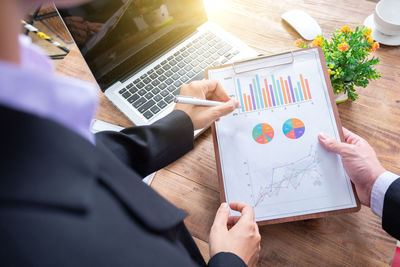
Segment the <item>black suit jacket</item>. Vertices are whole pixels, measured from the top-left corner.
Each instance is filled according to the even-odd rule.
[[[382,218],[382,225],[384,230],[397,239],[400,240],[400,178],[392,183],[387,191],[385,195],[384,202]]]
[[[0,106],[0,149],[1,153],[0,172],[0,265],[5,266],[199,266],[206,265],[197,247],[183,223],[186,213],[175,207],[142,182],[142,177],[167,165],[186,153],[193,147],[193,127],[190,119],[184,112],[175,111],[170,115],[151,126],[127,128],[120,133],[103,132],[96,135],[96,147],[77,134],[50,120]],[[219,253],[210,260],[209,266],[245,266],[244,262],[232,253]]]

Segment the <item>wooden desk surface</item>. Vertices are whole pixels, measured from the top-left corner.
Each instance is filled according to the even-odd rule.
[[[360,212],[312,220],[261,227],[262,245],[259,266],[295,265],[302,266],[308,265],[337,266],[349,265],[356,266],[374,266],[391,264],[395,247],[395,240],[381,229],[381,219],[376,216],[367,208],[363,207]],[[206,0],[209,18],[240,38],[254,48],[263,53],[274,53],[294,48],[294,41],[300,36],[279,18],[284,11],[296,8],[309,12],[321,25],[324,35],[329,35],[334,29],[347,25],[352,27],[362,24],[365,18],[373,12],[375,3],[364,0],[279,0]],[[372,82],[366,89],[359,89],[360,99],[354,103],[345,103],[338,106],[343,125],[366,139],[374,148],[384,167],[393,172],[400,173],[400,47],[392,47],[382,46],[376,54],[381,60],[378,70],[384,75],[381,80]],[[189,216],[185,222],[199,246],[204,256],[208,261],[208,237],[215,213],[219,205],[219,197],[214,153],[210,129],[196,140],[194,150],[179,160],[158,172],[151,186],[169,200],[188,212]],[[59,72],[87,80],[94,81],[85,63],[75,49],[58,67]],[[101,94],[101,101],[97,118],[124,126],[129,126],[133,124],[123,115]]]

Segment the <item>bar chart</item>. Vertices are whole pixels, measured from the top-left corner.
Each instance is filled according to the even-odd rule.
[[[256,74],[255,76],[246,82],[242,78],[237,78],[236,81],[238,98],[240,101],[241,109],[240,107],[241,112],[259,111],[260,110],[278,107],[312,100],[308,79],[299,74],[294,80],[290,75],[284,77],[272,75],[265,77]]]

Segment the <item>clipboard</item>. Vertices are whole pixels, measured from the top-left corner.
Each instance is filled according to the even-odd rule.
[[[268,59],[276,58],[280,56],[285,56],[285,60],[282,60],[268,66],[258,67],[259,70],[294,64],[296,60],[296,53],[307,51],[314,51],[318,56],[321,66],[323,79],[326,85],[326,90],[329,95],[327,98],[329,99],[333,114],[336,127],[341,141],[344,142],[344,137],[338,111],[334,97],[333,91],[328,72],[324,55],[322,50],[319,46],[315,48],[302,49],[274,55],[267,56],[263,56],[251,59],[240,61],[235,63],[207,69],[206,74],[206,79],[210,78],[210,72],[229,68],[233,69],[235,75],[257,70],[257,68],[247,69],[245,64],[261,60],[268,63]],[[347,176],[347,173],[346,176],[349,180],[349,189],[354,197],[354,206],[352,207],[335,209],[327,211],[317,212],[311,212],[303,215],[285,216],[277,218],[262,220],[257,220],[258,225],[267,225],[302,220],[319,218],[327,216],[345,213],[356,212],[362,208],[354,185]],[[215,154],[220,193],[220,198],[221,202],[225,202],[229,201],[226,196],[226,191],[222,167],[221,165],[220,140],[218,139],[216,123],[211,124]],[[266,105],[272,101],[266,101],[266,97],[263,92],[260,96],[260,102],[263,97]],[[288,95],[292,94],[294,101],[296,97],[289,89],[286,83],[286,87]],[[266,88],[268,88],[268,84],[266,82]],[[283,83],[281,87],[285,87]],[[293,87],[291,83],[289,87]],[[255,89],[258,86],[254,85]],[[250,96],[248,101],[251,101]],[[251,104],[246,102],[246,105]]]

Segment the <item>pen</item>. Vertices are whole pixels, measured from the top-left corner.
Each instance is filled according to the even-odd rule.
[[[224,104],[223,102],[214,101],[206,100],[202,100],[194,97],[188,96],[183,96],[179,95],[175,97],[175,103],[186,104],[198,105],[203,106],[218,106]]]
[[[36,35],[52,44],[57,47],[64,51],[64,52],[68,53],[71,51],[59,43],[55,41],[50,37],[44,33],[39,31],[37,28],[23,20],[21,20],[21,22],[24,26],[24,28],[31,32],[35,33]]]

